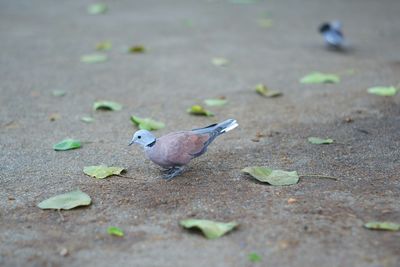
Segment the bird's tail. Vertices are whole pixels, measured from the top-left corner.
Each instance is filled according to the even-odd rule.
[[[216,129],[221,129],[220,132],[220,134],[227,132],[231,130],[232,130],[238,126],[238,124],[236,120],[232,119],[228,119],[228,120],[222,122],[216,125]]]
[[[191,130],[193,131],[200,134],[201,133],[211,133],[213,132],[216,136],[222,134],[231,130],[237,127],[238,125],[237,121],[233,119],[229,119],[217,124],[213,124],[203,128],[195,129]]]

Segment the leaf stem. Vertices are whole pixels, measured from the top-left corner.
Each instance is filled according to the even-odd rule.
[[[314,174],[305,174],[303,175],[299,175],[299,177],[316,177],[330,179],[337,181],[338,179],[338,178],[331,176],[322,175]]]

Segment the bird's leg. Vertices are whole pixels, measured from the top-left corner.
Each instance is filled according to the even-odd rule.
[[[163,179],[168,180],[170,180],[175,177],[179,175],[184,171],[184,167],[172,167],[172,168],[167,170],[163,177]]]

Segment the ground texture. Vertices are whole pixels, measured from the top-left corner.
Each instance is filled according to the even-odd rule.
[[[400,233],[371,231],[361,227],[368,220],[400,221],[400,151],[400,96],[386,98],[366,94],[366,88],[378,85],[398,85],[400,75],[400,2],[396,0],[283,1],[273,0],[250,4],[233,4],[228,1],[104,1],[109,7],[107,14],[94,16],[86,14],[86,8],[93,1],[0,1],[0,141],[0,266],[184,266],[400,266]],[[127,145],[135,128],[128,119],[131,114],[155,118],[166,123],[166,128],[154,134],[199,127],[228,118],[236,118],[241,126],[216,140],[205,155],[193,162],[185,174],[169,182],[160,179],[160,170],[145,158],[141,150]],[[250,165],[263,165],[286,170],[296,170],[301,174],[323,174],[338,177],[338,181],[316,178],[303,178],[294,186],[274,187],[259,183],[239,171]],[[217,240],[211,241],[179,227],[178,220],[191,217],[240,222],[239,229]],[[93,201],[91,206],[63,212],[64,221],[57,212],[38,209],[36,204],[46,198],[78,188],[89,194]],[[340,18],[351,47],[345,54],[326,50],[316,30],[321,21]],[[97,181],[83,174],[83,166],[102,164],[126,167],[130,179],[117,177]],[[188,107],[205,99],[224,95],[230,102],[227,106],[212,109],[216,114],[214,118],[195,117],[185,113]],[[304,75],[315,70],[342,74],[340,84],[304,85],[297,81]],[[114,44],[106,63],[86,64],[79,61],[82,55],[93,52],[95,44],[108,39]],[[68,136],[86,141],[81,149],[63,152],[52,151],[52,145]],[[123,110],[116,112],[92,112],[91,105],[98,99],[114,100],[124,104]],[[253,88],[258,82],[283,92],[283,97],[271,99],[263,98],[254,93]],[[311,145],[306,141],[309,136],[331,137],[337,141],[327,146]],[[135,44],[145,44],[148,53],[137,55],[125,54],[123,48]],[[106,228],[112,224],[125,230],[125,238],[107,236]],[[212,57],[225,57],[231,61],[225,68],[211,65]],[[272,21],[271,28],[262,28],[256,23],[266,13]],[[247,257],[253,251],[264,257],[260,263],[251,263]],[[85,114],[93,114],[94,122],[87,125],[78,119]],[[68,93],[63,97],[53,97],[51,91],[61,88]],[[265,135],[255,142],[257,131]],[[298,202],[288,203],[288,198],[295,198]],[[55,115],[60,117],[53,121],[48,118]]]

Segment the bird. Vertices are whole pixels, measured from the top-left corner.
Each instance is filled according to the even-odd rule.
[[[157,138],[149,131],[145,130],[139,130],[134,133],[129,145],[136,144],[142,146],[146,155],[151,161],[165,169],[163,177],[165,180],[169,180],[183,173],[186,165],[193,159],[202,155],[206,152],[208,147],[218,136],[231,130],[237,127],[239,123],[234,119],[229,119],[222,122],[209,125],[203,128],[199,128],[187,131],[180,131],[167,134]]]
[[[319,31],[323,36],[327,45],[330,47],[337,49],[343,49],[345,45],[345,41],[344,36],[342,32],[342,26],[340,22],[338,21],[334,21],[332,22],[326,22],[322,24],[319,28]]]

